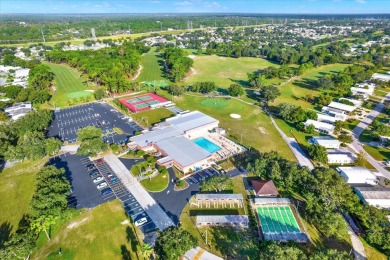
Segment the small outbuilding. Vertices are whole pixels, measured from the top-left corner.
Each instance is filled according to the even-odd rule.
[[[275,197],[279,194],[276,187],[273,182],[272,180],[267,180],[253,179],[255,180],[251,180],[251,184],[255,193],[257,196],[266,197]]]

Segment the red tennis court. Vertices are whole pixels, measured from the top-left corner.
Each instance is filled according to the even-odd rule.
[[[162,97],[152,93],[148,94],[147,94],[129,98],[127,98],[119,100],[120,103],[124,105],[131,111],[134,113],[151,109],[154,106],[156,106],[161,103],[169,102],[169,101]]]

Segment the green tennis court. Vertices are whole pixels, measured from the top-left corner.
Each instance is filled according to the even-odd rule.
[[[298,224],[296,220],[290,207],[288,206],[265,206],[261,207],[258,207],[257,210],[261,224],[263,232],[266,233],[288,233],[301,232]]]

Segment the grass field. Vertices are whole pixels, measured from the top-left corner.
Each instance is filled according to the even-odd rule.
[[[362,242],[363,243],[366,254],[368,260],[384,260],[388,259],[385,254],[382,253],[375,248],[370,245],[365,241],[363,237],[360,237],[360,239]]]
[[[347,64],[331,64],[308,70],[308,71],[294,80],[285,84],[280,87],[281,95],[271,105],[277,105],[284,102],[300,106],[303,108],[313,108],[312,104],[302,99],[302,98],[308,95],[312,97],[318,96],[321,93],[315,89],[315,84],[318,79],[323,76],[330,73],[337,73],[342,70],[348,66]]]
[[[202,55],[200,56],[195,56],[193,68],[195,72],[187,78],[184,84],[189,84],[201,81],[214,81],[218,87],[227,89],[232,83],[237,83],[245,85],[247,80],[247,74],[270,66],[280,67],[264,59],[260,58],[242,57],[237,59],[237,58],[222,57],[214,55]],[[281,83],[284,80],[280,80]]]
[[[257,107],[242,102],[234,99],[228,100],[228,105],[224,107],[218,108],[202,105],[201,102],[207,98],[200,96],[184,95],[175,99],[175,102],[179,107],[191,110],[198,110],[207,114],[219,120],[221,125],[227,132],[228,136],[233,138],[237,142],[241,142],[241,134],[244,133],[242,136],[242,143],[249,147],[252,147],[262,152],[278,151],[281,154],[288,159],[295,160],[295,158],[291,151],[272,124],[268,116]],[[240,119],[234,119],[229,116],[233,113],[239,114],[243,117]]]
[[[174,115],[172,112],[164,108],[158,108],[156,109],[139,112],[135,114],[132,114],[131,117],[142,126],[144,127],[148,127],[155,124],[160,122],[167,118],[168,118]]]
[[[117,199],[113,201],[103,204],[89,211],[83,211],[69,222],[62,225],[50,241],[44,244],[38,251],[33,254],[32,259],[141,259],[139,241],[141,240],[140,231],[136,231],[133,225],[128,222],[128,218],[121,204]],[[58,250],[61,248],[62,255],[58,255]]]
[[[224,256],[224,259],[257,259],[259,254],[259,249],[257,246],[257,241],[249,232],[254,231],[250,229],[237,229],[229,227],[207,227],[197,228],[195,225],[195,218],[191,211],[200,212],[207,210],[208,209],[198,209],[195,207],[190,208],[190,204],[187,204],[180,217],[180,220],[182,227],[193,235],[198,238],[199,246],[219,256]],[[244,198],[246,198],[246,191],[241,177],[235,177],[233,180],[233,193],[238,194],[243,194]],[[228,213],[235,209],[225,208],[221,209],[214,210],[220,214]],[[205,235],[207,230],[207,246],[206,244]],[[213,214],[211,210],[208,210],[209,214]],[[237,210],[241,213],[242,209]]]
[[[35,175],[47,160],[47,158],[35,161],[27,161],[20,163],[13,167],[6,169],[4,169],[0,175],[0,221],[1,235],[7,234],[7,230],[13,232],[17,229],[19,221],[22,219],[23,215],[29,213],[29,204],[33,194],[35,185],[34,184]]]
[[[83,82],[76,70],[66,65],[62,64],[55,64],[47,63],[51,70],[55,75],[55,83],[56,91],[50,102],[58,107],[64,107],[68,105],[68,100],[83,97],[88,97],[93,100],[93,93],[87,91],[87,86]]]
[[[169,175],[165,174],[159,174],[155,177],[150,179],[142,180],[141,183],[146,190],[153,192],[158,192],[162,191],[167,188],[169,181]]]
[[[162,59],[158,57],[159,53],[154,50],[157,48],[151,48],[151,50],[143,55],[141,61],[142,69],[137,81],[141,82],[146,81],[160,80],[164,80],[159,62],[162,62]]]
[[[381,147],[381,148],[365,145],[363,147],[365,151],[369,154],[375,159],[379,161],[389,160],[390,158],[390,150],[386,148]]]

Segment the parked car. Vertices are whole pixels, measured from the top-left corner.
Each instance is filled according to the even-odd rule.
[[[86,166],[86,170],[91,170],[95,168],[95,165],[94,164],[90,164]]]
[[[90,176],[93,180],[94,179],[101,176],[100,173],[93,173],[95,174],[90,174]]]
[[[136,221],[135,220],[135,225],[138,226],[140,226],[146,223],[147,222],[147,218],[145,217],[144,217],[140,219]]]
[[[102,189],[108,186],[109,185],[105,182],[103,182],[97,185],[97,189]]]
[[[91,175],[97,173],[98,173],[100,172],[96,169],[92,170],[89,174]]]
[[[102,195],[107,195],[111,193],[112,193],[112,192],[111,188],[105,188],[107,189],[103,189],[101,192]]]
[[[102,165],[104,162],[104,160],[102,159],[98,159],[96,162],[97,165]]]
[[[114,176],[110,178],[110,180],[113,184],[114,183],[118,181],[118,178]]]
[[[98,177],[93,180],[94,183],[98,183],[104,180],[105,179],[101,176]]]

